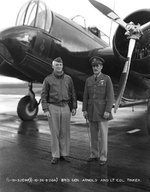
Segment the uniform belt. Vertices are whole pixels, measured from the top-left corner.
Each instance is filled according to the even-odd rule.
[[[49,103],[57,106],[64,106],[68,104],[68,101],[62,101],[55,103],[56,102],[51,102]]]

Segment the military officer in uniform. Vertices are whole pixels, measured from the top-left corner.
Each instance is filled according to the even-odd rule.
[[[107,161],[108,139],[108,120],[110,120],[113,118],[111,112],[114,101],[114,94],[112,82],[109,76],[102,73],[101,71],[103,67],[104,61],[104,59],[98,56],[94,56],[90,58],[90,62],[92,66],[93,72],[94,74],[88,78],[87,79],[85,85],[83,99],[83,105],[82,109],[84,117],[88,119],[89,123],[91,139],[91,152],[90,157],[88,160],[88,162],[96,161],[99,160],[100,165],[104,165]]]
[[[41,96],[41,102],[43,110],[47,116],[51,133],[52,138],[51,143],[52,159],[51,163],[56,164],[61,160],[69,162],[69,157],[68,159],[69,154],[70,144],[70,114],[75,115],[76,113],[77,103],[75,91],[72,79],[70,76],[65,74],[63,70],[63,61],[60,57],[55,58],[52,63],[53,73],[49,75],[44,79],[42,91]],[[69,104],[71,100],[72,102],[72,109],[69,108]]]

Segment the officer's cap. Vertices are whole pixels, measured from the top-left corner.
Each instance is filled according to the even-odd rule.
[[[60,57],[58,57],[53,60],[54,62],[63,63],[62,58]]]
[[[97,64],[103,65],[104,63],[104,59],[98,56],[94,56],[90,58],[89,62],[90,62],[92,66],[95,65],[99,65]]]

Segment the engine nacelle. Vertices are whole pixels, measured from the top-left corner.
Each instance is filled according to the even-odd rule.
[[[132,57],[131,67],[134,71],[146,74],[150,74],[150,29],[146,29],[143,34],[139,40],[137,40]],[[125,34],[125,29],[120,26],[119,26],[116,31],[115,35],[113,39],[113,45],[114,53],[123,64],[125,63],[127,56],[129,41],[129,40]],[[135,25],[139,24],[142,25],[150,21],[150,9],[143,9],[132,13],[125,18],[124,20],[127,24],[128,23],[132,21]]]

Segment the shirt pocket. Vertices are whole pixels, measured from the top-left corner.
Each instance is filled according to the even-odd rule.
[[[107,103],[103,100],[98,100],[95,104],[97,108],[97,112],[99,115],[103,115],[105,110],[106,104]]]
[[[106,89],[106,84],[98,84],[97,87],[97,93],[104,94]]]
[[[50,99],[58,99],[58,93],[57,92],[54,92],[50,93]]]
[[[65,88],[68,90],[69,88],[69,81],[67,80],[65,80],[64,83]]]
[[[88,85],[87,87],[89,95],[91,95],[93,92],[93,85]]]

